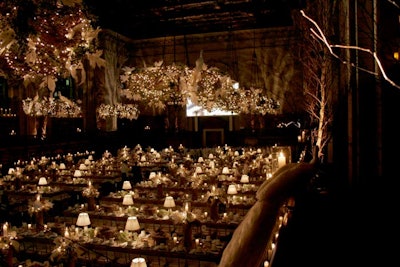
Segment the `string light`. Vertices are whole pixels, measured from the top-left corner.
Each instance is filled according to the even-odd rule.
[[[253,88],[248,89],[237,87],[238,83],[229,76],[215,67],[208,68],[204,68],[200,71],[198,80],[193,84],[195,69],[191,69],[187,66],[178,64],[166,65],[161,61],[156,63],[150,67],[137,69],[125,67],[121,79],[125,87],[121,91],[121,96],[125,97],[138,103],[142,103],[161,112],[166,109],[167,105],[175,105],[186,106],[188,100],[208,111],[215,109],[227,110],[236,113],[262,114],[263,115],[276,113],[279,107],[279,103],[265,96],[260,90]],[[111,114],[112,113],[109,109],[105,114]]]

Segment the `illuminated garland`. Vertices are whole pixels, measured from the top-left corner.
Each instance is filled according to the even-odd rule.
[[[25,114],[29,116],[39,117],[40,116],[47,116],[61,118],[77,118],[82,117],[82,112],[81,107],[79,107],[77,103],[70,101],[64,101],[60,99],[56,99],[52,98],[50,99],[44,98],[40,100],[36,99],[29,98],[22,100],[22,107]]]
[[[105,65],[105,60],[101,58],[102,51],[97,49],[97,38],[100,28],[94,29],[91,25],[91,21],[87,18],[82,10],[82,0],[64,1],[32,0],[0,1],[0,57],[4,70],[8,70],[9,77],[23,78],[25,87],[31,82],[39,90],[44,87],[54,93],[58,78],[72,77],[78,84],[84,81],[86,76],[82,61],[87,59],[92,68]],[[47,103],[42,103],[43,113],[47,112],[45,107]],[[75,114],[76,110],[71,112]]]
[[[97,113],[99,118],[104,119],[113,117],[124,118],[131,120],[135,119],[136,120],[137,119],[139,115],[139,111],[136,105],[132,104],[125,104],[119,103],[115,105],[101,104],[98,108],[97,106],[96,113]]]
[[[208,68],[204,63],[201,69],[191,69],[183,65],[164,65],[163,62],[157,62],[151,67],[138,69],[125,67],[124,72],[120,77],[125,88],[121,90],[121,95],[138,103],[144,103],[149,107],[155,108],[159,111],[165,110],[166,106],[173,104],[183,106],[187,105],[187,99],[209,111],[216,109],[231,111],[235,113],[252,114],[276,114],[280,104],[264,95],[262,90],[253,88],[247,89],[234,86],[237,82],[230,78],[230,76],[222,72],[217,68],[214,67]]]
[[[276,114],[280,106],[279,102],[267,97],[263,94],[263,90],[259,88],[251,88],[247,90],[240,90],[240,99],[242,100],[240,108],[240,112],[246,114],[259,114],[263,115],[270,114]]]
[[[187,83],[187,78],[190,77],[190,70],[187,66],[174,64],[170,65],[164,65],[162,61],[156,63],[150,67],[139,69],[124,68],[124,72],[121,76],[121,80],[125,86],[127,90],[122,90],[120,94],[128,99],[144,103],[149,107],[155,108],[156,110],[161,111],[165,109],[167,105],[178,105],[182,106],[186,105],[186,99],[184,89],[181,85],[183,83]]]

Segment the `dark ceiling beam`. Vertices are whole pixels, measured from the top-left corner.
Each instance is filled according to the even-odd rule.
[[[291,24],[290,9],[287,5],[288,2],[297,2],[302,0],[291,1],[287,0],[209,0],[205,1],[197,0],[142,0],[138,1],[126,0],[114,0],[113,2],[97,0],[83,0],[90,8],[91,12],[99,17],[98,22],[100,27],[112,30],[133,39],[143,39],[167,36],[191,34],[226,31],[229,30],[240,30],[279,26],[286,26]]]

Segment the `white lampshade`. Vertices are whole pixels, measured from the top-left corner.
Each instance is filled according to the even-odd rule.
[[[87,170],[87,166],[86,165],[82,163],[81,165],[80,163],[79,170]]]
[[[38,183],[38,185],[44,186],[42,185],[47,185],[47,181],[45,177],[40,177]]]
[[[127,219],[125,227],[125,230],[130,231],[135,231],[140,229],[140,226],[138,220],[136,216],[129,216]]]
[[[144,258],[134,258],[131,263],[130,267],[147,267],[147,266],[146,262]]]
[[[201,167],[199,166],[197,166],[195,170],[196,173],[202,173],[203,172]]]
[[[243,183],[249,183],[249,176],[245,174],[244,173],[241,177],[241,178],[240,182]]]
[[[229,168],[228,167],[224,167],[222,171],[223,174],[229,174]]]
[[[123,200],[122,204],[125,205],[133,205],[133,199],[131,194],[126,194],[123,199]]]
[[[173,197],[171,196],[167,196],[165,199],[164,203],[164,207],[168,208],[172,208],[175,207],[175,202]]]
[[[87,213],[79,213],[76,223],[77,226],[81,226],[86,227],[84,226],[89,226],[91,223],[89,216],[89,214]]]
[[[213,159],[214,157],[214,156],[211,152],[208,157],[209,159]]]
[[[75,170],[74,173],[74,177],[81,177],[82,176],[82,172],[79,170]]]
[[[84,165],[85,164],[87,166],[88,166],[92,163],[91,162],[89,159],[85,159]]]
[[[199,163],[205,162],[204,161],[203,157],[199,157],[198,160]]]
[[[132,189],[132,187],[130,181],[124,181],[122,187],[123,190],[128,190]]]
[[[232,194],[237,194],[237,190],[236,185],[232,184],[230,185],[229,186],[227,190],[227,194],[234,195]]]
[[[91,155],[89,155],[88,158],[91,162],[93,160],[93,156]]]
[[[9,168],[8,173],[10,175],[12,175],[15,171],[15,169],[13,168]]]
[[[156,173],[154,172],[150,172],[149,177],[149,179],[152,179],[156,177]]]
[[[66,167],[65,163],[60,163],[59,168],[61,170],[65,170],[66,168]]]

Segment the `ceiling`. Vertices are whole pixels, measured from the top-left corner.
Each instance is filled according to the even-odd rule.
[[[83,0],[89,10],[96,18],[99,26],[104,29],[110,29],[127,37],[133,39],[144,39],[160,37],[171,36],[241,30],[263,28],[289,25],[292,23],[290,13],[293,8],[300,8],[306,0],[210,0],[206,1],[196,0],[115,0],[111,1],[87,0]]]

